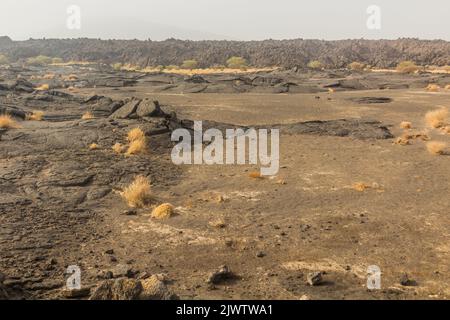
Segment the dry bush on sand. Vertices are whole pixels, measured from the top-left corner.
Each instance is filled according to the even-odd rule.
[[[94,115],[90,112],[89,111],[83,114],[81,119],[83,120],[87,120],[94,119]]]
[[[46,91],[50,89],[50,88],[49,84],[43,84],[35,88],[35,90],[40,91]]]
[[[419,67],[412,61],[403,61],[398,64],[396,68],[397,72],[402,73],[414,73],[419,70]]]
[[[260,172],[254,171],[256,172],[251,172],[249,173],[249,177],[255,179],[262,179],[263,177]]]
[[[430,154],[437,155],[441,155],[445,154],[445,150],[447,146],[447,145],[445,142],[433,141],[427,143],[427,149]]]
[[[247,60],[241,57],[233,56],[226,61],[227,66],[231,69],[239,69],[246,68],[247,66]]]
[[[447,119],[449,115],[448,109],[444,108],[443,108],[428,112],[425,117],[426,122],[430,127],[434,128],[438,128],[446,125],[447,123]]]
[[[365,69],[366,65],[362,63],[358,62],[353,62],[348,65],[349,70],[350,69],[356,71],[363,71]]]
[[[89,145],[89,149],[91,150],[95,150],[99,148],[98,144],[94,143],[93,143]]]
[[[316,61],[312,61],[308,63],[307,67],[311,69],[314,69],[318,70],[323,69],[324,66],[323,65],[320,61],[314,60]]]
[[[144,138],[145,138],[145,133],[139,128],[135,128],[131,130],[130,130],[127,135],[127,140],[130,142],[132,142],[136,140],[140,140]]]
[[[141,208],[145,206],[150,202],[151,198],[151,188],[149,180],[143,176],[137,176],[131,184],[125,188],[123,192],[120,193],[122,197],[127,203],[130,207],[134,207]]]
[[[0,128],[8,129],[12,129],[20,127],[19,126],[17,123],[10,115],[6,114],[0,114]]]
[[[126,150],[126,146],[125,146],[120,143],[115,143],[117,144],[114,144],[112,148],[115,153],[120,154],[124,153]]]
[[[364,183],[358,182],[359,183],[355,183],[352,185],[352,189],[356,190],[357,191],[362,192],[366,190],[367,189],[371,188],[372,187]]]
[[[152,214],[151,212],[151,217],[157,219],[164,219],[172,217],[175,213],[175,209],[174,206],[169,203],[164,203],[153,209]]]
[[[446,85],[445,88],[446,90],[450,90],[450,84],[448,85]]]
[[[130,156],[131,155],[141,154],[146,152],[147,150],[147,142],[145,137],[142,138],[137,140],[132,141],[129,145],[126,155]]]
[[[426,88],[427,91],[432,92],[439,92],[440,88],[440,86],[436,84],[429,84]]]
[[[404,121],[400,123],[400,127],[403,129],[411,129],[412,127],[412,123],[407,121]]]
[[[41,121],[43,120],[44,112],[42,111],[33,111],[32,114],[30,114],[26,116],[26,120],[33,121]]]

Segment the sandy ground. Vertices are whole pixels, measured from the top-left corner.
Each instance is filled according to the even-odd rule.
[[[111,155],[110,146],[135,125],[132,121],[111,136],[106,133],[100,150],[92,152],[80,146],[77,151],[61,149],[50,154],[14,153],[14,147],[21,143],[20,132],[60,130],[69,123],[51,124],[44,122],[25,122],[2,142],[7,150],[0,159],[4,181],[3,192],[26,194],[23,186],[41,181],[43,174],[53,178],[55,161],[64,167],[57,179],[64,179],[68,158],[80,159],[69,171],[94,173],[95,185],[90,185],[90,192],[99,185],[113,187],[104,197],[78,202],[62,187],[59,198],[62,204],[43,205],[33,199],[31,205],[16,200],[2,203],[2,224],[11,231],[2,233],[1,271],[10,277],[9,286],[24,287],[29,297],[61,298],[64,267],[76,263],[82,267],[84,286],[94,286],[100,282],[99,274],[125,264],[138,273],[166,274],[171,288],[180,298],[191,299],[448,299],[450,295],[450,216],[450,155],[435,156],[428,153],[424,142],[419,139],[406,146],[394,144],[394,139],[381,140],[297,134],[282,134],[280,140],[280,170],[277,176],[260,179],[250,178],[248,173],[259,170],[258,166],[243,165],[211,166],[174,166],[170,161],[170,146],[150,137],[150,144],[155,152],[149,155],[130,159]],[[396,138],[405,131],[399,127],[401,121],[412,121],[412,132],[426,132],[434,140],[446,141],[450,146],[450,135],[426,127],[424,116],[427,111],[449,106],[450,91],[428,92],[422,89],[368,90],[295,94],[156,93],[147,91],[145,84],[127,88],[88,88],[75,91],[80,95],[101,94],[115,99],[130,96],[158,99],[166,111],[175,111],[180,118],[246,125],[274,125],[316,120],[352,119],[377,120],[387,126]],[[139,209],[133,217],[122,213],[129,209],[114,189],[142,172],[152,177],[152,189],[159,202],[171,202],[177,209],[177,215],[167,220],[150,219],[150,208]],[[226,264],[237,277],[213,288],[206,283],[207,274]],[[378,264],[382,272],[382,290],[369,291],[366,287],[367,267]],[[44,244],[31,250],[21,244],[36,236],[39,241],[46,239],[45,234],[53,235],[56,239],[47,249]],[[324,272],[324,284],[312,287],[306,284],[306,274],[314,271]],[[359,104],[352,99],[361,97],[390,97],[393,102],[380,104]],[[93,120],[99,137],[111,129],[101,120]],[[401,286],[400,279],[405,272],[418,283],[414,286]],[[43,210],[56,216],[40,224],[35,222]],[[363,183],[369,187],[359,192],[352,187],[356,183]],[[46,270],[52,257],[57,261],[52,269]],[[16,176],[18,166],[22,166],[20,178]],[[213,225],[218,221],[223,223],[221,229]],[[56,233],[42,231],[56,228]],[[56,223],[60,214],[65,219]]]

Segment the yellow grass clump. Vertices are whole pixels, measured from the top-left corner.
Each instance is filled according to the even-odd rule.
[[[49,84],[43,84],[41,85],[36,88],[35,89],[35,90],[40,91],[46,91],[50,89],[50,88]]]
[[[434,128],[438,128],[446,125],[449,114],[448,110],[446,108],[442,108],[432,111],[428,112],[425,117],[426,123],[430,126]]]
[[[82,116],[82,120],[85,120],[94,119],[94,115],[90,112],[89,111],[85,113]]]
[[[123,192],[120,193],[122,197],[127,203],[130,207],[134,207],[141,208],[145,206],[150,202],[151,196],[151,188],[149,180],[143,176],[137,176],[131,184],[125,188]]]
[[[127,139],[130,142],[136,141],[137,140],[141,140],[145,138],[145,133],[139,128],[134,128],[128,132]]]
[[[426,88],[427,91],[432,92],[438,92],[440,90],[440,86],[436,84],[429,84]]]
[[[449,84],[445,86],[446,91],[447,90],[450,90],[450,84]]]
[[[432,141],[427,143],[427,149],[430,154],[437,155],[441,155],[445,153],[445,150],[447,146],[445,142]]]
[[[400,127],[403,129],[411,129],[412,127],[412,123],[407,121],[404,121],[400,123]]]
[[[26,116],[26,120],[33,121],[42,121],[44,114],[44,112],[42,111],[33,111],[32,114],[30,114]]]
[[[356,190],[357,191],[362,192],[366,190],[367,189],[371,188],[372,187],[364,183],[358,182],[359,183],[355,183],[352,185],[352,189]]]
[[[349,69],[356,71],[361,71],[365,69],[366,65],[362,63],[358,62],[353,62],[348,65]]]
[[[164,219],[172,217],[175,213],[175,209],[174,206],[169,203],[165,203],[163,204],[162,204],[153,209],[152,214],[151,212],[151,217],[157,219]]]
[[[126,146],[125,146],[120,143],[115,143],[117,144],[114,144],[112,148],[115,153],[120,154],[124,152],[125,152],[126,148]]]
[[[145,153],[147,150],[147,142],[145,137],[143,137],[143,138],[135,140],[131,142],[130,142],[126,155],[133,155]]]
[[[6,114],[2,114],[1,116],[0,114],[0,128],[9,129],[17,128],[19,127],[17,123],[10,115]]]
[[[404,73],[414,73],[419,70],[419,67],[412,61],[403,61],[398,64],[396,68],[397,72]]]
[[[258,172],[254,171],[256,172],[251,172],[249,173],[249,177],[255,179],[262,179],[263,177],[260,172]]]
[[[98,144],[94,143],[93,143],[89,145],[89,149],[91,150],[95,150],[99,148]]]

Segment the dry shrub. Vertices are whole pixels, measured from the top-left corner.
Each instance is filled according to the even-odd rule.
[[[46,91],[50,89],[50,88],[49,84],[43,84],[41,85],[36,88],[35,89],[35,90],[40,91]]]
[[[430,154],[437,155],[441,155],[445,153],[445,150],[447,146],[445,142],[432,141],[427,143],[427,149]]]
[[[429,84],[426,88],[427,91],[432,92],[438,92],[440,90],[440,86],[436,84]]]
[[[412,61],[403,61],[398,64],[396,70],[401,73],[414,73],[419,70],[419,67]]]
[[[231,69],[240,69],[248,67],[247,66],[247,60],[241,57],[233,56],[234,57],[230,57],[226,62],[227,66]]]
[[[33,111],[32,114],[30,114],[26,116],[26,120],[33,121],[42,121],[44,114],[44,112],[42,111]]]
[[[89,145],[89,149],[91,150],[95,150],[99,148],[98,144],[94,143],[93,143]]]
[[[411,144],[410,140],[408,138],[404,137],[400,137],[396,139],[394,143],[400,145],[404,146],[407,145]]]
[[[349,69],[356,71],[363,71],[365,69],[366,65],[362,63],[358,62],[353,62],[351,63],[350,63],[348,67],[349,67]]]
[[[446,91],[447,90],[450,90],[450,84],[449,84],[445,86]]]
[[[328,88],[328,92],[330,93],[334,93],[335,91],[336,90],[332,88]]]
[[[400,123],[400,127],[403,129],[411,129],[412,127],[412,123],[410,122],[404,121]]]
[[[151,217],[157,219],[164,219],[172,217],[175,213],[175,209],[174,206],[169,203],[164,203],[153,209],[152,214],[151,212]]]
[[[147,142],[145,137],[142,138],[137,140],[132,141],[129,145],[126,155],[133,155],[145,153],[147,150]]]
[[[357,191],[362,192],[366,190],[367,189],[371,188],[372,187],[366,184],[361,182],[357,182],[359,183],[354,183],[352,186],[353,189]]]
[[[127,203],[130,207],[134,207],[141,208],[145,206],[150,202],[151,198],[151,188],[149,180],[143,176],[137,176],[131,184],[125,188],[123,192],[120,193],[122,197]]]
[[[82,120],[87,120],[94,119],[94,115],[90,112],[89,111],[85,113],[82,116]]]
[[[143,140],[141,139],[145,138],[145,133],[139,128],[134,128],[128,132],[127,139],[130,143],[131,142],[138,140]]]
[[[0,117],[0,128],[8,129],[12,129],[20,127],[19,126],[17,123],[10,115],[6,114],[1,114]]]
[[[434,128],[438,128],[446,125],[447,124],[447,120],[449,113],[447,109],[446,108],[442,108],[432,111],[428,112],[425,117],[426,123],[430,126]]]
[[[117,144],[114,144],[112,148],[114,152],[120,154],[124,152],[125,152],[126,148],[126,146],[125,146],[120,143],[115,143]]]
[[[314,61],[309,62],[307,66],[309,67],[307,68],[314,69],[318,70],[323,69],[323,64],[319,61],[316,60]]]
[[[198,62],[197,61],[192,59],[193,60],[185,60],[181,66],[182,69],[193,69],[197,68],[198,64]]]
[[[262,179],[263,177],[260,172],[256,172],[256,171],[254,172],[250,172],[249,175],[250,178],[258,179]]]

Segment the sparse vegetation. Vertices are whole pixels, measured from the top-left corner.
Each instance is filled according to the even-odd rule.
[[[6,114],[0,114],[0,128],[8,129],[12,129],[17,128],[19,127],[17,123],[10,115]]]
[[[43,84],[35,88],[38,91],[46,91],[50,89],[50,88],[49,84]]]
[[[439,128],[444,126],[448,123],[447,120],[449,115],[449,111],[445,108],[441,108],[433,111],[428,112],[425,117],[426,122],[430,127],[435,128]]]
[[[432,92],[438,92],[440,90],[440,86],[436,84],[429,84],[426,88],[427,91]]]
[[[123,66],[122,63],[115,63],[110,66],[116,71],[120,71],[121,70]]]
[[[247,66],[247,60],[241,57],[234,56],[230,58],[229,58],[226,63],[229,68],[232,69],[245,69]]]
[[[250,178],[258,179],[262,179],[263,177],[260,172],[254,171],[256,172],[250,172],[249,175]]]
[[[192,59],[193,60],[185,60],[182,65],[181,68],[184,69],[192,69],[190,70],[197,68],[198,64],[198,62],[197,61]]]
[[[33,111],[32,113],[27,115],[26,118],[26,120],[33,121],[42,121],[44,114],[44,112],[42,111]]]
[[[26,62],[27,65],[34,66],[43,66],[51,64],[53,60],[52,58],[47,56],[42,55],[38,55],[40,56],[32,57],[28,58]]]
[[[88,111],[89,112],[86,112],[83,114],[81,119],[84,120],[88,120],[93,119],[95,118],[93,114],[92,113]]]
[[[316,60],[312,61],[310,61],[307,66],[308,68],[312,69],[319,70],[323,69],[324,66],[323,65],[320,61]]]
[[[125,146],[120,143],[115,143],[117,144],[114,144],[112,148],[114,152],[118,154],[122,154],[126,150],[126,146]]]
[[[400,127],[403,129],[411,129],[412,127],[412,123],[407,121],[404,121],[400,123]]]
[[[447,146],[445,142],[431,141],[432,142],[428,142],[426,146],[429,153],[435,155],[441,155],[445,153],[445,150]]]
[[[357,191],[362,192],[366,190],[367,189],[371,188],[372,187],[366,184],[361,182],[357,182],[352,185],[352,188]]]
[[[131,184],[125,188],[121,195],[122,197],[127,203],[130,207],[134,207],[141,208],[149,204],[151,197],[151,188],[149,180],[143,176],[137,176]]]
[[[91,150],[95,150],[99,148],[98,144],[94,143],[93,143],[89,145],[89,149]]]
[[[143,138],[135,140],[131,142],[130,142],[126,155],[130,156],[131,155],[135,155],[145,153],[147,150],[147,142],[145,137],[143,137]]]
[[[363,71],[365,69],[366,65],[362,63],[358,62],[353,62],[349,64],[348,68],[355,71]]]
[[[52,59],[52,64],[63,64],[64,62],[65,61],[61,58],[57,57],[53,58]]]
[[[169,218],[174,215],[175,211],[175,210],[174,206],[169,203],[166,203],[162,204],[153,209],[152,214],[151,212],[151,217],[157,219],[164,219]]]
[[[414,73],[419,70],[419,67],[412,61],[404,61],[402,62],[401,62],[397,65],[396,70],[401,73]]]
[[[137,140],[141,140],[145,138],[145,133],[139,128],[134,128],[128,132],[127,139],[130,142],[136,141]]]

